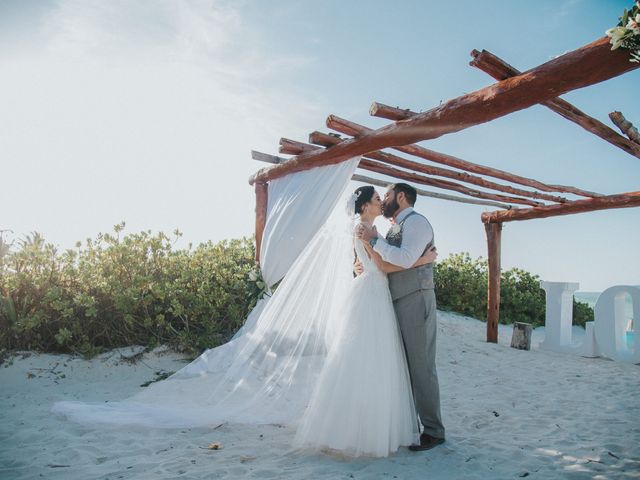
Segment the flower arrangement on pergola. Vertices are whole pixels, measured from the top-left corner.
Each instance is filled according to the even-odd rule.
[[[587,212],[599,210],[640,206],[640,191],[606,195],[571,186],[548,184],[505,171],[474,163],[414,144],[481,124],[534,105],[540,104],[631,155],[640,158],[640,140],[637,129],[619,112],[610,113],[610,117],[622,134],[558,97],[566,92],[596,84],[640,67],[640,1],[629,12],[625,11],[620,24],[607,32],[607,36],[551,60],[525,72],[521,72],[490,52],[473,50],[470,64],[492,76],[497,82],[479,90],[457,97],[423,113],[373,103],[369,114],[394,121],[376,131],[330,114],[325,125],[339,134],[313,131],[307,143],[281,138],[279,152],[294,156],[287,158],[252,151],[252,159],[277,164],[261,169],[249,178],[249,183],[256,188],[256,261],[260,261],[259,252],[266,219],[269,181],[283,176],[320,166],[335,164],[362,155],[358,168],[415,184],[455,191],[462,195],[450,195],[418,189],[419,194],[453,201],[494,206],[500,209],[480,215],[487,234],[489,274],[486,341],[497,343],[500,297],[501,239],[502,223],[508,222]],[[388,184],[380,180],[357,174],[352,179],[379,185]],[[391,149],[406,156],[388,152],[383,149]],[[569,194],[577,198],[568,199],[563,194]]]

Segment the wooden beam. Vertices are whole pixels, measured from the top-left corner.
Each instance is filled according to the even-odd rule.
[[[501,266],[501,239],[502,223],[491,223],[485,225],[488,249],[488,297],[486,327],[486,342],[498,343],[498,329],[500,310],[500,288]]]
[[[390,167],[375,161],[369,160],[363,157],[358,166],[363,169],[392,176],[401,179],[432,186],[439,188],[456,191],[472,197],[493,200],[501,202],[512,203],[534,206],[541,206],[545,204],[526,198],[507,196],[482,191],[470,188],[455,182],[429,177],[411,172]],[[292,140],[286,139],[280,146],[280,153],[296,155],[304,151],[309,151],[310,148],[324,150],[322,147],[306,144]]]
[[[636,207],[640,206],[640,191],[599,197],[591,199],[582,199],[562,204],[548,205],[541,207],[514,210],[506,212],[502,211],[490,212],[482,213],[481,218],[483,223],[498,223],[533,219],[589,212],[599,210],[625,208]]]
[[[501,170],[469,162],[453,156],[434,151],[418,145],[406,145],[393,147],[396,150],[422,158],[430,161],[447,165],[456,168],[479,174],[485,175],[538,189],[547,192],[564,192],[582,196],[595,197],[600,196],[600,194],[583,190],[573,187],[561,185],[549,185],[530,178],[520,176]],[[332,129],[344,134],[359,137],[366,135],[372,132],[370,128],[363,126],[351,121],[332,115],[327,120],[327,126]]]
[[[496,183],[468,173],[427,165],[384,152],[372,152],[364,156],[365,157],[425,174],[450,178],[458,180],[462,182],[469,183],[489,189],[520,196],[562,203],[568,201],[564,197],[542,193],[535,191],[530,191],[506,185]],[[330,135],[315,131],[309,135],[309,143],[326,147],[331,147],[346,140],[333,135]]]
[[[507,203],[513,203],[525,205],[535,205],[540,206],[545,205],[533,200],[518,197],[514,197],[485,192],[466,187],[455,182],[437,179],[425,176],[391,167],[381,163],[365,159],[360,160],[359,167],[373,172],[384,174],[400,179],[421,184],[454,191],[476,198],[487,199]]]
[[[394,121],[403,120],[416,116],[419,113],[414,112],[409,109],[402,109],[398,107],[393,107],[377,102],[373,102],[369,110],[369,114],[379,118],[383,118]]]
[[[470,199],[456,196],[428,191],[420,188],[415,187],[417,195],[428,197],[444,200],[468,204],[483,205],[495,206],[506,209],[512,208],[510,205],[498,202],[487,200]],[[351,180],[387,188],[393,182],[385,181],[362,175],[354,174]]]
[[[575,123],[591,133],[634,156],[640,158],[640,145],[619,134],[605,124],[583,112],[569,102],[559,98],[540,103],[566,119]],[[485,50],[481,52],[474,50],[471,53],[473,59],[469,64],[487,73],[495,79],[500,80],[520,75],[520,71],[495,55]]]
[[[296,154],[300,153],[317,151],[319,147],[312,145],[282,137],[279,141],[279,153],[288,153],[291,151],[296,151]]]
[[[268,184],[263,182],[257,182],[254,184],[256,199],[256,206],[255,211],[256,215],[255,232],[255,238],[256,246],[255,257],[256,263],[260,264],[260,253],[264,229],[266,223],[268,199]]]
[[[260,161],[268,163],[276,164],[285,163],[288,159],[281,157],[275,156],[253,150],[252,149],[251,154],[253,160]]]
[[[483,200],[468,198],[433,192],[418,188],[416,188],[417,194],[422,196],[462,203],[480,205],[493,206],[505,209],[509,209],[513,206],[504,203],[488,200]],[[284,163],[289,159],[255,151],[252,151],[252,159],[274,164]],[[351,180],[368,183],[386,188],[392,181],[385,181],[362,175],[354,174]]]
[[[611,51],[608,37],[603,37],[576,50],[566,53],[522,74],[448,101],[437,107],[409,119],[391,124],[356,139],[344,142],[331,149],[304,153],[283,164],[263,169],[250,177],[250,184],[260,181],[265,182],[295,172],[309,169],[317,166],[335,164],[356,156],[394,146],[411,144],[419,141],[436,138],[474,126],[551,99],[566,92],[598,83],[639,67],[640,65],[629,61],[629,53],[621,49]]]

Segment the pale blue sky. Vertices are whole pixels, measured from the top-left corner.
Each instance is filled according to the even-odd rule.
[[[325,117],[333,113],[376,128],[386,122],[367,116],[372,100],[421,111],[491,83],[490,77],[468,65],[470,50],[486,48],[523,71],[598,38],[632,2],[612,0],[446,2],[426,1],[224,1],[80,0],[36,1],[0,0],[0,143],[2,166],[0,229],[12,229],[16,238],[35,230],[64,249],[125,219],[128,231],[181,229],[185,243],[252,235],[254,197],[246,178],[263,165],[250,159],[251,148],[275,154],[280,136],[304,140],[308,132],[323,128]],[[640,160],[628,155],[540,106],[426,144],[429,148],[552,183],[570,184],[605,193],[640,190]],[[503,236],[503,268],[522,267],[548,280],[579,282],[582,290],[601,290],[616,284],[640,284],[640,208],[635,208],[505,224]],[[441,256],[467,250],[474,256],[486,255],[484,229],[478,218],[485,208],[422,198],[416,206],[433,221]],[[608,112],[618,109],[640,126],[637,92],[640,70],[563,97],[609,125]]]

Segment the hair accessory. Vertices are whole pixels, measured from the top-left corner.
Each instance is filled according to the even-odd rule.
[[[356,202],[358,198],[361,193],[361,190],[360,192],[354,193],[350,195],[347,199],[346,205],[345,208],[347,215],[351,218],[355,218],[355,208]]]

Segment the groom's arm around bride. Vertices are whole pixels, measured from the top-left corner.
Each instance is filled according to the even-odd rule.
[[[410,204],[403,192],[396,196],[391,187],[385,195],[382,207],[384,216],[388,218],[392,218],[396,221],[387,234],[386,238],[380,236],[374,227],[369,229],[364,225],[360,226],[358,236],[372,247],[373,251],[377,252],[385,262],[395,265],[403,269],[413,268],[420,257],[433,247],[434,236],[432,227],[425,217],[413,210],[414,200]]]

